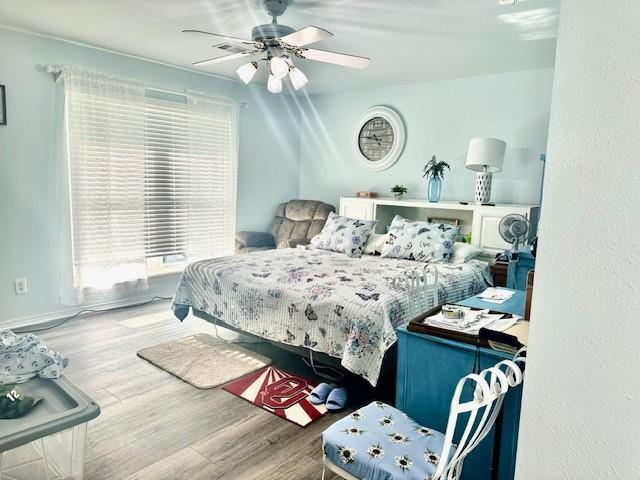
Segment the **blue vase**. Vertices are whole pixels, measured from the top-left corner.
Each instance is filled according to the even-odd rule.
[[[439,202],[442,190],[442,179],[439,177],[433,176],[429,178],[428,189],[428,198],[429,202],[435,203]]]

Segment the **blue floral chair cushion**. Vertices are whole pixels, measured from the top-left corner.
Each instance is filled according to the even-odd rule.
[[[340,216],[331,212],[321,232],[311,239],[311,244],[317,248],[346,254],[352,257],[360,257],[368,239],[377,224],[377,220],[361,220]]]
[[[405,480],[424,480],[430,478],[435,473],[444,444],[444,435],[440,432],[421,426],[403,412],[382,402],[374,402],[340,420],[322,433],[324,455],[333,463],[345,471],[360,479],[375,480],[387,480],[391,478],[401,478]],[[450,458],[455,454],[455,449],[451,449]]]
[[[446,224],[438,224],[419,221],[410,221],[396,214],[389,228],[388,237],[381,254],[382,257],[401,258],[425,262],[449,263],[454,243],[459,231],[457,226]]]

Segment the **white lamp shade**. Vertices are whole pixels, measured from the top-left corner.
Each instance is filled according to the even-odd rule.
[[[269,77],[267,83],[267,88],[269,92],[274,93],[280,93],[282,90],[282,80],[279,78],[273,75],[269,75]]]
[[[466,161],[466,168],[478,172],[496,173],[501,171],[504,159],[506,147],[506,143],[501,140],[493,138],[475,138],[470,141]]]
[[[258,69],[256,63],[250,62],[238,68],[236,72],[240,79],[246,84],[247,84],[251,81]]]
[[[308,83],[308,79],[304,73],[297,67],[292,67],[289,73],[290,80],[295,89],[297,90],[301,88]]]
[[[278,57],[272,57],[270,60],[270,68],[272,75],[280,79],[284,79],[289,72],[289,66],[286,61],[282,58]]]

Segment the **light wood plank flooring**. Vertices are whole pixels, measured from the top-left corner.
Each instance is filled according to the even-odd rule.
[[[182,324],[174,318],[167,302],[157,302],[150,305],[78,318],[60,327],[40,334],[51,348],[65,354],[70,359],[65,374],[98,402],[102,410],[100,416],[89,424],[86,471],[86,478],[90,480],[145,479],[288,479],[295,480],[318,479],[322,476],[320,433],[344,414],[328,415],[304,429],[254,406],[220,389],[199,390],[137,357],[136,352],[143,347],[201,332],[214,333],[213,325],[190,315]],[[312,377],[313,373],[304,365],[299,357],[267,344],[249,346],[273,358],[275,365]],[[357,403],[362,403],[375,394],[356,381],[361,397]],[[327,479],[338,478],[328,474]]]

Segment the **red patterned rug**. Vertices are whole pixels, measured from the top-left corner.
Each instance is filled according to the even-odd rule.
[[[263,409],[303,427],[322,417],[328,411],[324,405],[314,405],[308,401],[308,395],[317,384],[303,377],[290,374],[285,371],[269,366],[233,381],[226,385],[223,389]]]

